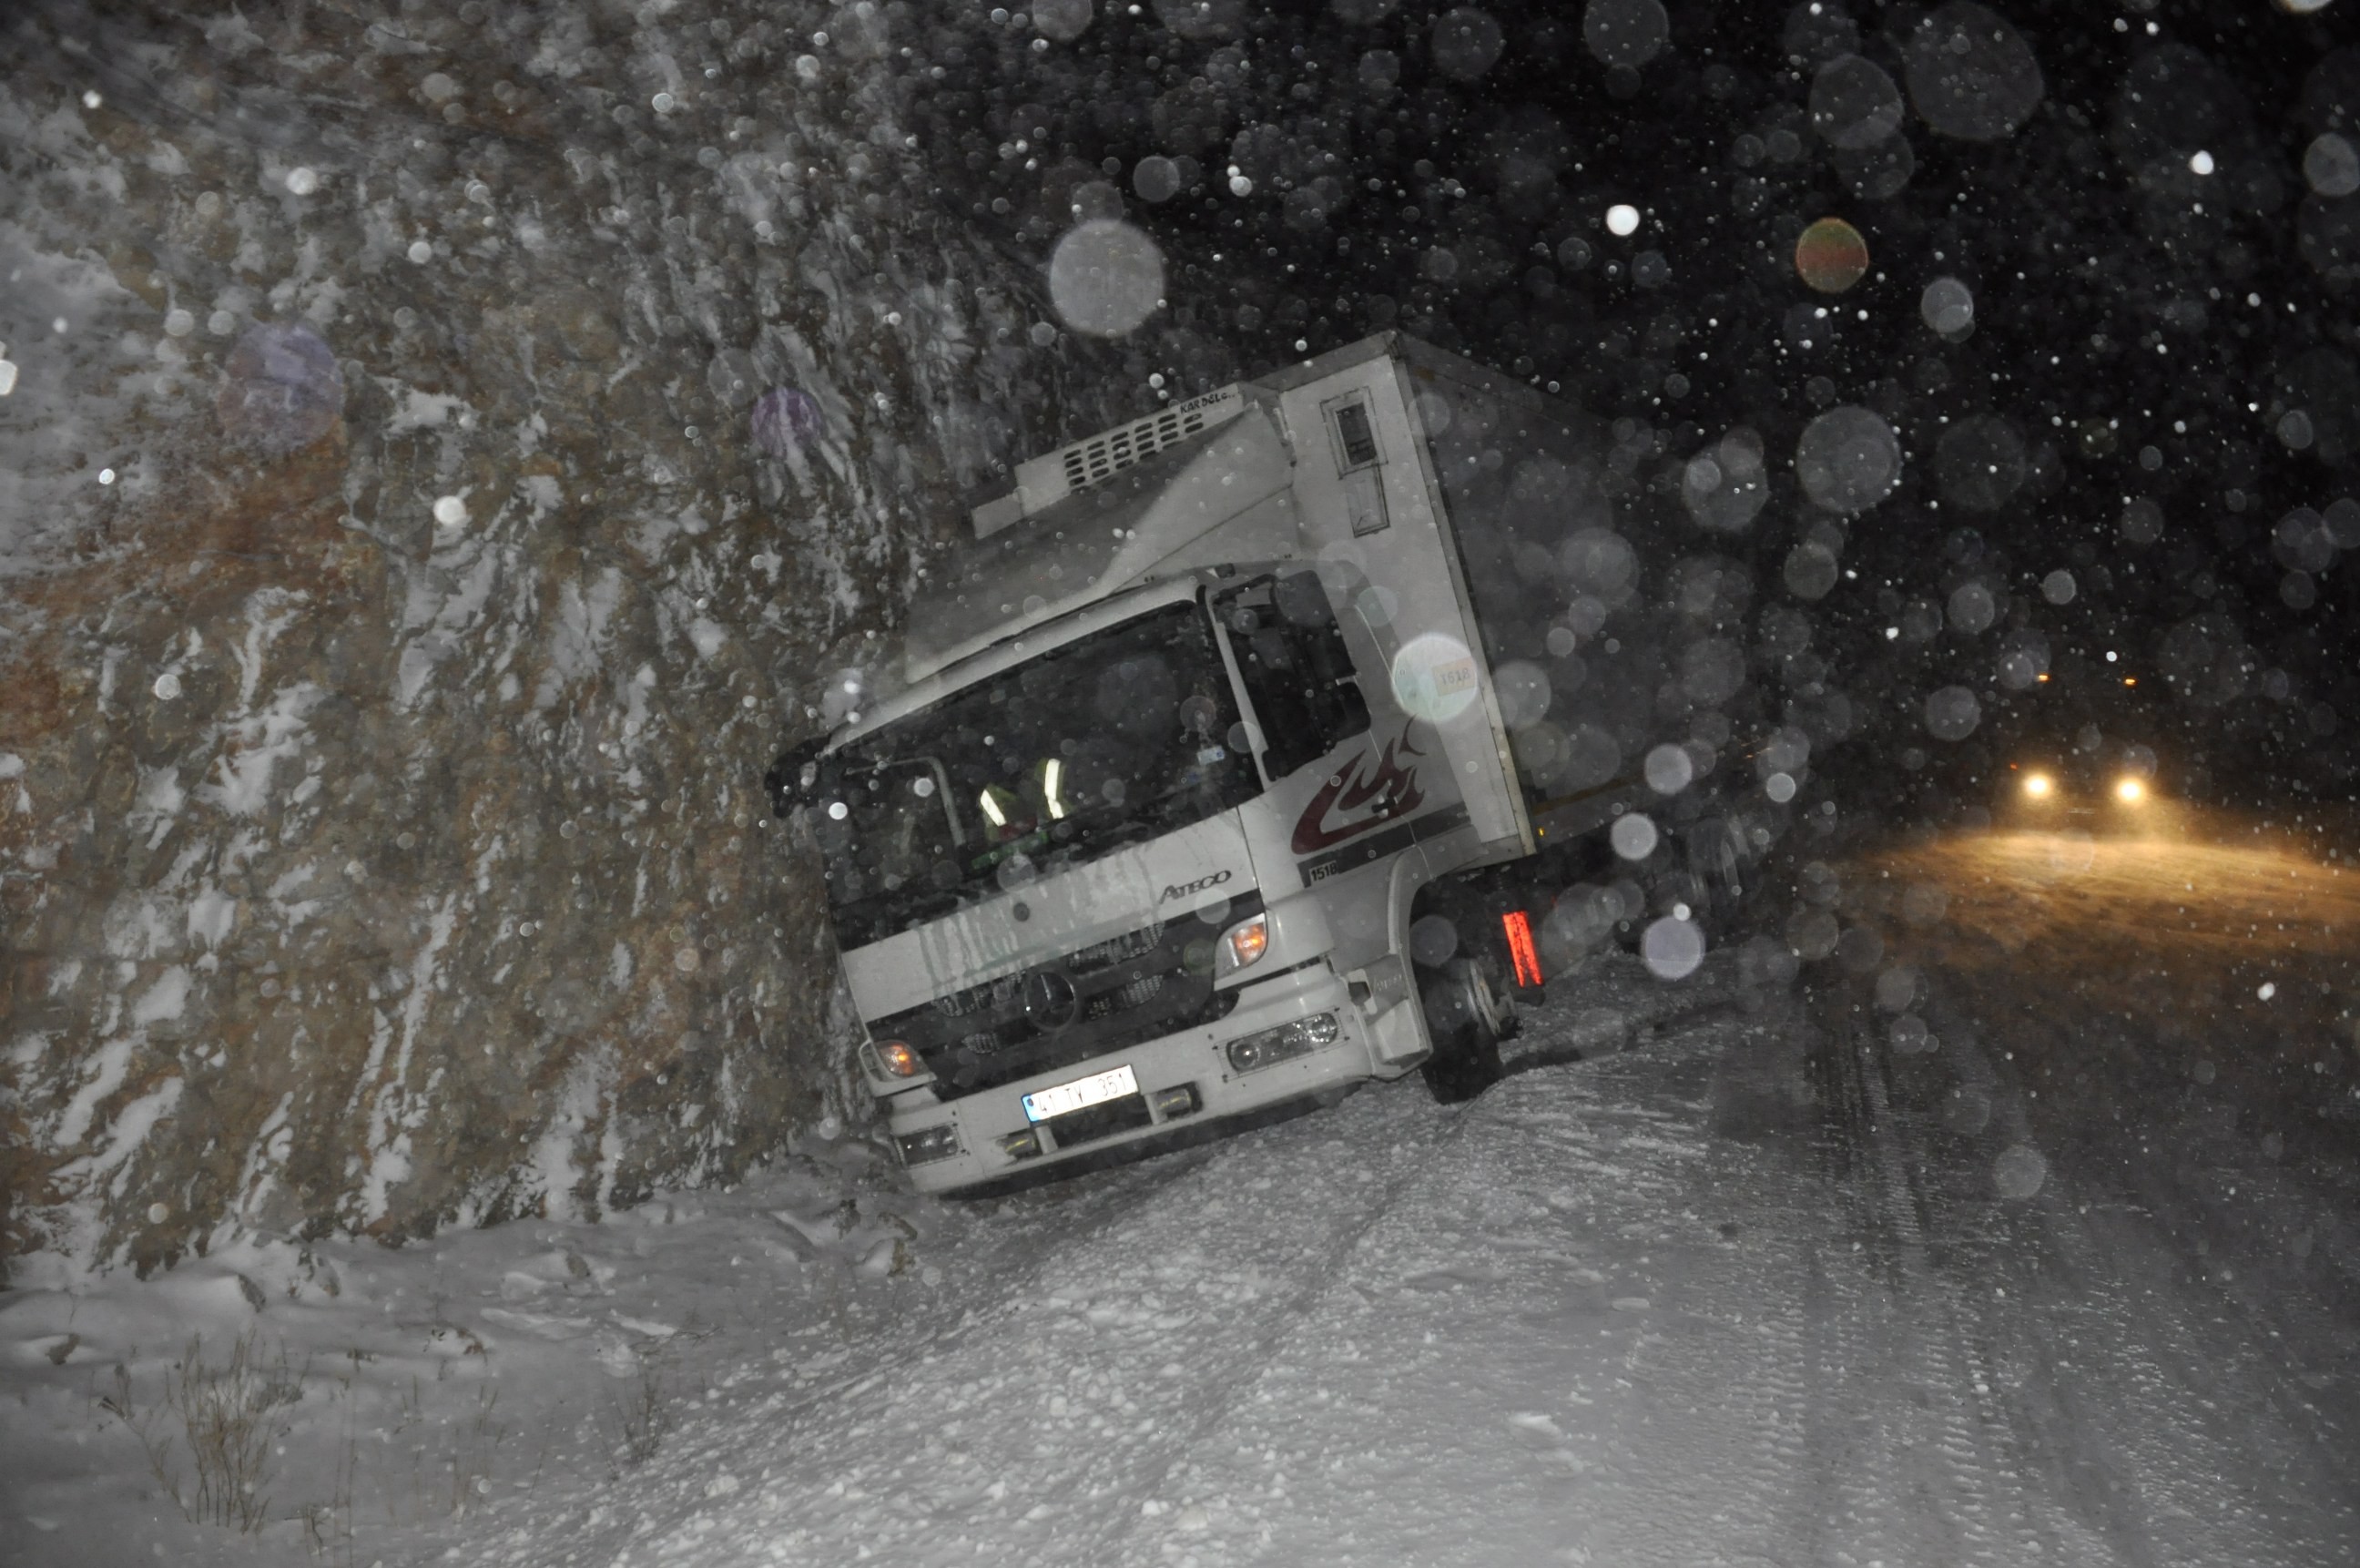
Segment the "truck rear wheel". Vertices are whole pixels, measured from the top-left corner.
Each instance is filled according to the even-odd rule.
[[[1456,1103],[1473,1099],[1504,1075],[1499,1050],[1501,1040],[1513,1030],[1505,1012],[1480,963],[1462,956],[1440,967],[1418,967],[1419,992],[1434,1050],[1421,1070],[1428,1090],[1438,1103]]]

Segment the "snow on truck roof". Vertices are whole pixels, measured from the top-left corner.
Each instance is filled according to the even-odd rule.
[[[1218,555],[1232,559],[1293,554],[1295,532],[1289,490],[1294,461],[1270,411],[1235,389],[1224,389],[1231,406],[1223,418],[1031,513],[1020,514],[952,554],[929,588],[913,602],[906,634],[906,674],[913,683],[1009,637],[1140,583],[1214,562],[1200,547],[1218,534]]]

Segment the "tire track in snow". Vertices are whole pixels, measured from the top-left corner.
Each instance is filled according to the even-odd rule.
[[[2022,1551],[2072,1563],[2317,1563],[2349,1561],[2352,1487],[2328,1458],[2334,1449],[2281,1409],[2287,1377],[2262,1350],[2267,1332],[2239,1332],[2217,1308],[2199,1258],[2178,1259],[2156,1223],[2120,1203],[2076,1201],[2104,1195],[2068,1164],[2054,1166],[2037,1201],[2002,1201],[1990,1186],[1991,1146],[1936,1130],[1931,1080],[1945,1072],[1983,1079],[2010,1103],[1997,1125],[2002,1141],[2035,1141],[2018,1091],[1974,1044],[1972,1030],[1946,1026],[1944,1057],[1905,1061],[1853,1045],[1849,1052],[1867,1157],[1881,1174],[1852,1190],[1874,1190],[1896,1250],[1881,1270],[1906,1300],[1930,1288],[1935,1349],[1956,1392],[1950,1434],[1974,1442],[1978,1474],[1999,1481],[2005,1522],[2027,1531]]]
[[[1706,1136],[1704,1091],[1724,1026],[1680,1027],[1647,1050],[1505,1083],[1473,1108],[1435,1179],[1382,1217],[1352,1257],[1343,1282],[1273,1353],[1268,1372],[1202,1447],[1199,1488],[1222,1499],[1201,1534],[1164,1546],[1178,1563],[1425,1564],[1546,1562],[1628,1564],[1794,1562],[1765,1541],[1804,1449],[1792,1405],[1803,1380],[1786,1232],[1797,1220],[1763,1151]],[[1707,1193],[1714,1212],[1742,1220],[1740,1245],[1692,1208]]]
[[[998,1299],[919,1358],[872,1373],[864,1409],[834,1410],[830,1448],[783,1453],[773,1433],[745,1432],[744,1450],[772,1461],[759,1483],[718,1501],[678,1494],[647,1499],[650,1523],[617,1563],[852,1562],[871,1555],[896,1563],[1107,1562],[1197,1437],[1266,1361],[1268,1346],[1332,1286],[1338,1263],[1427,1160],[1452,1126],[1411,1090],[1361,1096],[1338,1111],[1252,1135],[1151,1187],[1153,1172],[1087,1230],[1017,1270]],[[988,1223],[967,1239],[988,1246]]]
[[[1852,1245],[1822,1253],[1814,1262],[1823,1284],[1808,1319],[1819,1340],[1821,1442],[1830,1448],[1820,1468],[1841,1476],[1822,1525],[1823,1550],[1864,1560],[1898,1549],[1938,1561],[2005,1564],[2061,1558],[2063,1535],[2027,1493],[1991,1366],[1950,1279],[1931,1261],[1926,1211],[1872,1047],[1848,1028],[1818,1036],[1811,1064],[1823,1114],[1819,1150],[1828,1197],[1845,1217]],[[2060,1560],[2101,1562],[2077,1550]]]
[[[1665,1167],[1681,1212],[1699,1203],[1712,1204],[1720,1230],[1736,1233],[1690,1281],[1686,1332],[1666,1332],[1633,1364],[1646,1374],[1613,1496],[1580,1533],[1566,1561],[1622,1564],[1808,1563],[1819,1513],[1797,1480],[1809,1473],[1812,1457],[1803,1412],[1811,1387],[1803,1255],[1827,1223],[1783,1143],[1732,1139],[1699,1125],[1706,1102],[1687,1096],[1680,1074],[1644,1057],[1601,1066],[1600,1089],[1617,1099],[1667,1099],[1689,1113],[1689,1145]],[[1690,1036],[1671,1043],[1719,1074],[1718,1058],[1747,1050],[1749,1035],[1792,1029],[1797,1020],[1779,1013],[1738,1018],[1732,1038],[1730,1008],[1699,1008]]]
[[[2045,1138],[2060,1157],[2060,1172],[2089,1195],[2115,1201],[2075,1206],[2058,1196],[2070,1186],[2045,1191],[2036,1212],[2049,1246],[2038,1254],[2048,1266],[2031,1284],[2068,1287],[2075,1299],[2153,1303],[2098,1345],[2095,1357],[2126,1383],[2120,1401],[2081,1399],[2092,1432],[2115,1427],[2122,1470],[2147,1469],[2146,1500],[2163,1540],[2262,1562],[2348,1562],[2344,1543],[2360,1538],[2360,1497],[2344,1456],[2349,1450],[2360,1294],[2343,1275],[2290,1268],[2278,1228],[2261,1224],[2290,1205],[2298,1215],[2337,1213],[2352,1174],[2335,1162],[2275,1164],[2233,1144],[2171,1147],[2147,1121],[2100,1125],[2093,1138]],[[2015,1044],[2055,1056],[2082,1021],[2020,1015],[2008,1023]],[[2049,1363],[2062,1361],[2047,1333],[2016,1336]],[[2125,1421],[2116,1404],[2143,1403],[2149,1419]],[[2158,1111],[2172,1109],[2177,1097],[2147,1086]],[[2208,1414],[2201,1427],[2173,1418],[2191,1408]],[[2147,1042],[2146,1058],[2165,1059],[2160,1042]],[[2118,1481],[2132,1508],[2142,1500]],[[2105,1020],[2120,1035],[2127,1021]]]
[[[2348,1462],[2351,1440],[2299,1373],[2305,1367],[2353,1367],[2355,1295],[2338,1280],[2277,1270],[2270,1234],[2208,1212],[2208,1197],[2223,1184],[2232,1194],[2257,1177],[2298,1185],[2311,1175],[2331,1182],[2339,1165],[2238,1169],[2234,1150],[2183,1145],[2171,1136],[2171,1115],[2182,1102],[2159,1070],[2120,1087],[2131,1113],[2093,1116],[2073,1098],[2027,1096],[2023,1135],[2050,1150],[2051,1179],[2020,1214],[2024,1234],[2005,1253],[2015,1309],[2000,1342],[2028,1363],[2027,1383],[2072,1417],[2068,1434],[2086,1478],[2074,1501],[2131,1521],[2155,1562],[2349,1563],[2360,1533],[2360,1496]],[[2007,1060],[2067,1061],[2088,1028],[2141,1031],[2136,1018],[2020,1008],[1994,1016],[2012,1047]],[[2153,1039],[2130,1058],[2159,1065],[2170,1056]],[[2093,1320],[2089,1332],[2068,1335],[2072,1314]]]
[[[1190,1463],[1191,1452],[1229,1420],[1292,1343],[1302,1339],[1319,1305],[1341,1289],[1349,1275],[1347,1261],[1365,1245],[1372,1232],[1396,1210],[1417,1179],[1426,1175],[1465,1131],[1470,1112],[1435,1113],[1447,1118],[1420,1141],[1419,1157],[1393,1174],[1377,1202],[1329,1249],[1307,1286],[1256,1346],[1254,1355],[1225,1370],[1217,1387],[1208,1384],[1203,1391],[1216,1397],[1199,1402],[1188,1430],[1164,1446],[1154,1474],[1139,1475],[1140,1489],[1155,1494],[1170,1493],[1175,1475]],[[1091,1563],[1148,1562],[1158,1554],[1148,1551],[1149,1539],[1168,1533],[1142,1521],[1170,1517],[1175,1529],[1194,1504],[1184,1502],[1175,1513],[1166,1497],[1149,1496],[1135,1513],[1117,1516],[1077,1552],[1070,1541],[1061,1542],[1061,1552],[1070,1552],[1075,1562]],[[1164,1505],[1153,1516],[1143,1511],[1150,1501]],[[1405,1084],[1393,1091],[1398,1094],[1419,1093]]]
[[[2008,1302],[1992,1305],[2021,1428],[2030,1433],[2035,1461],[2047,1460],[2063,1502],[2108,1529],[2130,1562],[2323,1563],[2350,1562],[2355,1532],[2355,1490],[2342,1457],[2349,1443],[2294,1382],[2287,1359],[2317,1344],[2298,1344],[2302,1312],[2279,1313],[2240,1297],[2244,1258],[2234,1280],[2220,1280],[2221,1262],[2188,1246],[2164,1217],[2187,1200],[2132,1167],[2138,1202],[2109,1201],[2108,1184],[2064,1166],[2020,1217],[2020,1232],[1996,1264],[2007,1277]]]
[[[1862,1078],[1882,1222],[1896,1237],[1894,1283],[1911,1325],[1923,1332],[1912,1338],[1939,1374],[1930,1401],[1919,1407],[1934,1425],[1935,1441],[1928,1447],[1945,1463],[1941,1481],[1951,1497],[1972,1501],[1956,1520],[1961,1535],[1983,1561],[2007,1564],[2056,1554],[2060,1541],[2039,1520],[2019,1482],[1992,1367],[1975,1342],[1951,1279],[1929,1261],[1924,1201],[1904,1156],[1883,1074],[1863,1070]]]

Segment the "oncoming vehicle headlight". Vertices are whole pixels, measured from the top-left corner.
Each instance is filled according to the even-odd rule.
[[[1232,1069],[1243,1074],[1306,1055],[1333,1042],[1339,1033],[1337,1020],[1333,1014],[1321,1014],[1239,1038],[1226,1047]]]
[[[2116,782],[2114,792],[2117,801],[2128,806],[2138,806],[2146,800],[2147,789],[2143,781],[2134,776],[2125,776]]]
[[[896,1140],[904,1167],[912,1167],[953,1157],[962,1152],[956,1124],[945,1123],[912,1133],[897,1135]]]
[[[1258,915],[1227,930],[1221,940],[1229,969],[1244,969],[1259,961],[1268,950],[1270,937],[1267,915]]]
[[[2029,798],[2037,800],[2045,799],[2051,795],[2055,787],[2052,779],[2045,773],[2036,773],[2027,775],[2022,783],[2023,793]]]

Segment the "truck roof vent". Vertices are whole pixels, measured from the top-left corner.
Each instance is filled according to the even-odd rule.
[[[1169,410],[1114,429],[1065,450],[1062,466],[1069,489],[1077,491],[1102,482],[1112,475],[1205,428],[1208,410],[1201,405],[1193,408]]]
[[[1014,490],[978,505],[971,513],[976,539],[986,539],[1050,508],[1072,495],[1103,484],[1125,469],[1197,437],[1241,413],[1247,403],[1242,387],[1234,383],[1019,464]]]

